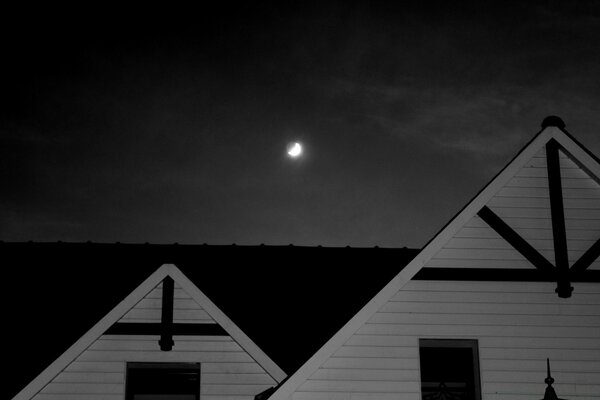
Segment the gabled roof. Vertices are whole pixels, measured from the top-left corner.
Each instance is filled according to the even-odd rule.
[[[564,129],[564,123],[558,117],[548,117],[542,124],[542,130],[460,211],[435,235],[412,261],[403,269],[332,337],[303,365],[282,384],[277,389],[269,400],[286,400],[328,359],[376,312],[412,279],[443,247],[468,221],[472,220],[494,195],[512,179],[519,170],[551,141],[556,141],[563,151],[583,169],[595,182],[600,183],[600,164],[597,158],[575,140]]]
[[[166,277],[171,277],[175,283],[179,284],[238,344],[277,382],[281,382],[287,375],[202,292],[175,266],[171,264],[164,264],[144,281],[137,288],[115,307],[85,334],[20,392],[13,399],[18,400],[30,399],[55,377],[113,325],[129,311]]]
[[[272,360],[289,374],[307,359],[407,263],[419,251],[412,249],[303,247],[299,246],[238,246],[70,243],[0,243],[4,287],[0,294],[3,310],[3,360],[10,368],[0,391],[0,397],[10,399],[115,308],[163,264],[173,264],[197,289],[203,293]]]

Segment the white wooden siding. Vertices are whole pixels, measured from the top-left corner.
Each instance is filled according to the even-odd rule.
[[[554,263],[553,237],[545,149],[541,149],[487,204],[500,217],[530,244],[552,263]],[[559,152],[564,200],[564,207],[569,263],[573,265],[600,237],[600,185],[563,152]],[[533,268],[533,266],[479,217],[475,215],[430,261],[427,266],[433,267],[492,268]],[[600,269],[600,260],[595,260],[590,269]]]
[[[61,399],[94,400],[123,400],[125,395],[126,362],[193,362],[201,364],[200,390],[201,400],[253,400],[255,395],[277,384],[273,378],[235,341],[229,336],[174,336],[174,347],[170,352],[160,351],[159,336],[145,335],[104,335],[95,341],[35,396],[33,400],[57,400]],[[216,323],[202,307],[176,282],[174,288],[174,322],[185,323]],[[162,284],[161,282],[118,321],[121,322],[146,323],[161,322]]]
[[[159,336],[104,335],[96,341],[63,371],[50,382],[34,399],[39,400],[76,398],[82,400],[115,399],[124,400],[126,362],[196,362],[201,364],[200,392],[202,400],[210,399],[215,400],[252,400],[255,395],[275,385],[274,379],[257,363],[229,336],[174,336],[175,344],[172,351],[166,352],[161,351],[158,344]]]
[[[570,264],[576,261],[600,236],[600,185],[587,172],[582,169],[570,158],[566,156],[561,159],[561,171],[568,171],[571,173],[566,177],[563,173],[562,180],[563,185],[568,184],[575,187],[574,181],[577,186],[586,190],[584,194],[576,201],[565,202],[565,217],[567,228],[567,232],[569,256]],[[572,229],[572,221],[576,220],[584,218],[590,223],[589,229]],[[596,260],[590,267],[592,269],[600,269],[600,260]]]
[[[216,323],[206,311],[181,288],[182,287],[175,282],[174,289],[173,322],[178,323]],[[119,322],[140,323],[155,323],[161,321],[162,291],[162,283],[161,283],[131,309]]]
[[[293,400],[358,399],[384,400],[391,399],[420,400],[419,338],[461,338],[478,340],[483,400],[528,400],[542,398],[545,387],[545,359],[550,357],[556,390],[560,397],[575,400],[593,400],[600,391],[600,284],[576,283],[573,298],[560,300],[554,291],[555,283],[411,281],[377,312],[293,394]]]

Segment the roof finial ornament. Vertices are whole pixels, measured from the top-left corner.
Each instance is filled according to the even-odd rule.
[[[560,129],[564,129],[566,125],[564,121],[559,117],[558,116],[550,115],[552,116],[548,116],[542,121],[541,125],[542,129],[544,129],[551,126],[556,127]]]
[[[549,358],[547,358],[547,378],[543,381],[548,385],[546,388],[544,398],[541,400],[566,400],[564,399],[559,399],[552,385],[554,383],[554,379],[551,377],[550,368]]]

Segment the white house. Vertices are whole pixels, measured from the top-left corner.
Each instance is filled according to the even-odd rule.
[[[120,400],[168,399],[239,400],[252,400],[255,395],[281,382],[286,374],[174,265],[165,264],[160,267],[18,394],[13,399],[24,400],[80,399],[85,400],[111,399]]]
[[[542,398],[547,387],[547,358],[552,368],[553,388],[561,399],[591,400],[600,398],[600,209],[600,162],[564,130],[564,124],[558,117],[549,117],[542,123],[542,129],[490,183],[484,188],[425,246],[420,253],[316,353],[272,394],[270,400],[403,400],[432,399],[537,400]]]
[[[82,313],[64,305],[73,304],[87,287],[100,295],[102,304],[117,304],[104,299],[118,288],[111,282],[144,272],[145,280],[120,302],[13,398],[44,400],[73,399],[92,400],[169,399],[242,400],[263,399],[280,400],[538,400],[554,391],[565,400],[590,400],[600,398],[600,161],[565,131],[562,120],[548,116],[538,134],[418,253],[408,249],[340,249],[283,247],[204,246],[191,258],[181,246],[167,258],[158,247],[139,245],[133,253],[124,245],[48,245],[54,256],[45,266],[46,250],[38,246],[1,244],[4,258],[37,252],[41,255],[5,271],[5,282],[18,290],[3,300],[7,328],[2,330],[20,336],[17,346],[5,340],[5,351],[13,350],[18,363],[36,359],[43,346],[56,347],[61,339],[61,329],[76,329],[75,321],[97,314],[93,303],[86,303]],[[253,285],[266,306],[248,311],[267,326],[280,349],[291,354],[326,328],[327,319],[352,316],[331,338],[289,377],[198,288],[206,273],[223,268],[231,294]],[[228,269],[261,263],[278,267],[284,259],[286,268],[261,277],[251,281],[237,282],[260,272],[256,269],[241,278]],[[44,319],[39,310],[45,295],[61,296],[67,291],[52,317]],[[293,329],[282,329],[283,312],[297,322]],[[150,274],[147,266],[168,258],[182,261],[155,267]],[[32,296],[34,278],[39,292],[44,287],[44,295]],[[9,372],[15,377],[26,365],[18,365]],[[374,280],[369,276],[385,272],[386,280]],[[58,264],[67,256],[71,257],[68,268]],[[551,367],[554,380],[547,378],[547,359]],[[334,297],[322,298],[323,289],[334,293]],[[346,316],[347,306],[354,302],[356,307]],[[243,294],[234,294],[236,301],[246,301]],[[359,290],[374,297],[364,301]],[[334,279],[325,285],[318,286],[323,279]]]

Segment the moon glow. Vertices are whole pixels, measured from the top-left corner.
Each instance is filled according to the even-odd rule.
[[[299,157],[302,153],[302,148],[301,144],[297,142],[293,142],[288,145],[287,149],[287,153],[290,157],[295,158]]]

